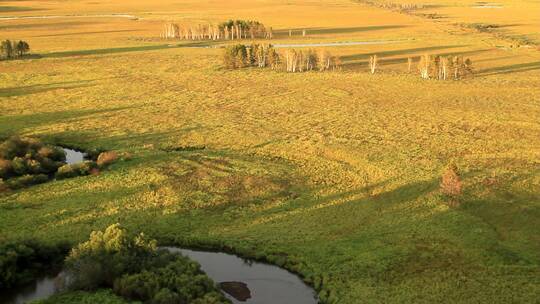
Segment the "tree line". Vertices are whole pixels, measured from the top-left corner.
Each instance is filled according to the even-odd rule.
[[[233,20],[227,21],[217,25],[213,24],[185,24],[169,23],[165,24],[161,37],[167,39],[200,40],[234,40],[252,38],[250,39],[260,38],[269,39],[273,38],[273,32],[271,27],[267,27],[257,21]]]
[[[422,79],[432,79],[443,80],[452,79],[457,80],[473,76],[474,72],[473,63],[470,58],[463,58],[463,56],[446,56],[423,54],[417,62],[418,73],[419,72]],[[373,75],[379,67],[379,60],[377,55],[371,55],[368,62],[370,71]],[[407,57],[407,70],[410,74],[413,70],[413,66],[415,61],[413,57]]]
[[[5,40],[0,43],[0,59],[8,59],[21,58],[30,51],[30,47],[27,42],[22,40],[16,41]]]
[[[223,62],[226,68],[233,69],[248,67],[256,67],[263,68],[268,67],[274,70],[283,70],[289,72],[301,72],[317,70],[320,71],[335,70],[340,68],[341,62],[339,57],[333,55],[325,50],[308,50],[288,49],[281,53],[277,52],[271,44],[254,44],[248,46],[241,44],[227,46],[224,51]]]

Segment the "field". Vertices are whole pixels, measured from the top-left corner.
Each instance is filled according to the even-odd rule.
[[[33,55],[23,60],[0,61],[0,138],[16,134],[39,137],[45,141],[86,149],[96,148],[131,153],[131,160],[117,162],[101,174],[51,182],[0,195],[0,243],[33,239],[50,244],[83,242],[90,232],[117,222],[158,239],[161,243],[225,249],[247,256],[263,257],[297,272],[316,288],[323,303],[536,303],[540,289],[540,55],[538,49],[540,21],[538,1],[504,0],[500,9],[473,9],[474,1],[429,1],[438,4],[420,11],[446,16],[435,20],[359,2],[343,0],[235,1],[75,1],[0,1],[0,16],[58,16],[45,19],[0,19],[0,39],[24,39],[30,43]],[[263,69],[226,70],[222,67],[220,43],[170,41],[158,39],[165,21],[217,22],[233,18],[258,20],[273,27],[277,36],[271,43],[359,41],[387,41],[380,44],[327,47],[343,60],[343,71],[330,72],[288,73]],[[423,80],[416,74],[406,73],[407,57],[425,54],[461,54],[474,60],[475,78],[458,81]],[[460,206],[449,206],[438,190],[442,169],[454,161],[462,174],[464,191]],[[382,68],[373,76],[368,72],[367,61],[370,54],[379,54]],[[457,24],[500,24],[494,32],[480,32]],[[537,46],[516,45],[515,37],[524,37]],[[95,17],[110,14],[128,14],[137,18],[113,16]],[[421,3],[416,1],[395,0],[401,3]]]

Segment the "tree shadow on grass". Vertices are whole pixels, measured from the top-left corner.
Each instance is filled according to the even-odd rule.
[[[524,63],[509,65],[490,68],[485,69],[478,72],[475,76],[484,76],[504,74],[508,74],[529,71],[540,70],[540,61],[535,62]]]
[[[78,36],[95,34],[99,34],[120,33],[131,32],[135,32],[138,30],[129,29],[125,29],[127,30],[114,30],[102,31],[82,32],[67,33],[51,34],[32,36],[35,37],[50,37],[69,36]]]
[[[407,63],[409,57],[413,58],[415,60],[414,64],[418,63],[418,57],[421,55],[416,52],[411,52],[409,56],[395,58],[390,58],[386,59],[382,56],[389,56],[386,54],[394,52],[390,51],[388,52],[376,53],[378,57],[378,62],[379,66],[386,66],[396,64],[403,64]],[[343,60],[343,68],[346,70],[356,70],[362,68],[367,68],[369,64],[369,57],[375,53],[365,53],[363,54],[354,55],[354,58],[359,58],[353,61],[349,60]],[[484,50],[476,50],[468,51],[454,52],[432,53],[432,55],[445,56],[466,56],[480,53],[490,51],[488,48]]]
[[[88,110],[82,110],[60,111],[30,114],[16,115],[4,115],[0,116],[0,136],[8,136],[22,132],[26,129],[34,128],[72,120],[79,120],[85,117],[108,112],[119,111],[130,108],[131,107],[118,107],[116,108],[112,108]]]
[[[55,52],[41,55],[41,58],[56,58],[73,57],[80,56],[103,55],[123,53],[140,52],[158,50],[168,49],[185,48],[204,48],[209,47],[217,43],[213,41],[199,41],[197,42],[193,42],[178,44],[170,44],[154,45],[138,46],[128,47],[110,48],[100,49],[82,50]]]
[[[442,46],[435,46],[415,48],[403,49],[386,51],[355,54],[343,56],[340,59],[344,62],[359,60],[368,59],[371,55],[375,54],[380,57],[389,56],[393,56],[410,54],[414,54],[426,52],[431,52],[433,51],[449,49],[466,47],[468,45],[446,45]]]
[[[381,26],[375,26],[355,27],[333,28],[322,28],[318,27],[310,28],[298,28],[282,29],[274,31],[274,38],[281,38],[288,37],[290,30],[292,33],[292,37],[302,35],[303,30],[305,30],[307,36],[312,35],[323,35],[344,34],[357,33],[361,32],[376,31],[394,29],[403,28],[408,26],[402,25],[385,25]]]
[[[43,22],[37,23],[24,23],[18,24],[12,23],[8,24],[0,25],[0,30],[14,30],[37,29],[41,28],[58,29],[63,29],[72,27],[76,27],[84,25],[94,25],[98,24],[97,22],[79,21],[70,21],[68,22],[62,22],[48,23],[50,22],[44,23]]]
[[[35,8],[30,7],[14,6],[0,6],[0,13],[20,12],[39,11],[43,11],[47,9]]]
[[[40,84],[27,86],[4,88],[0,88],[0,97],[12,97],[29,95],[44,92],[52,91],[60,89],[64,90],[68,89],[72,89],[88,87],[95,86],[91,84],[94,80],[85,80],[83,81],[75,81],[63,82],[47,84]]]

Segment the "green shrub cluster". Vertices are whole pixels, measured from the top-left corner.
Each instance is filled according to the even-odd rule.
[[[43,144],[39,140],[28,138],[12,137],[0,144],[0,179],[3,181],[0,184],[0,189],[4,187],[14,189],[30,185],[44,182],[48,179],[47,176],[56,172],[58,168],[64,164],[66,159],[65,152],[60,148]]]
[[[95,161],[85,161],[81,163],[71,164],[66,164],[57,169],[55,176],[58,179],[62,179],[88,175],[92,173],[92,170],[99,168]]]
[[[41,244],[31,241],[27,241],[16,244],[8,244],[0,245],[0,290],[7,289],[30,282],[40,273],[49,269],[52,267],[60,265],[67,250],[67,245],[52,246]]]
[[[70,288],[78,290],[96,290],[100,288],[112,288],[116,294],[127,299],[157,304],[174,303],[228,303],[211,280],[200,269],[198,264],[181,255],[171,253],[165,250],[157,250],[156,240],[149,240],[142,234],[132,237],[117,224],[108,227],[104,232],[97,231],[92,232],[89,241],[80,244],[72,250],[66,261],[66,270],[70,279]]]

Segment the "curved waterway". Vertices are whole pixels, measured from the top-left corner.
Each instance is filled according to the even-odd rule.
[[[199,263],[202,269],[222,290],[226,297],[236,304],[314,304],[318,303],[315,291],[303,282],[299,277],[280,267],[241,258],[231,254],[184,249],[175,247],[161,247],[169,251],[184,255]],[[42,277],[31,284],[4,294],[0,294],[0,303],[9,304],[24,304],[35,300],[44,299],[60,291],[63,272],[61,274]]]

